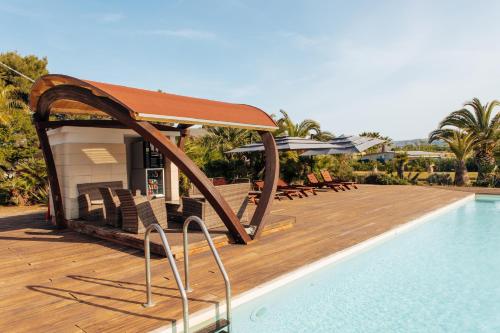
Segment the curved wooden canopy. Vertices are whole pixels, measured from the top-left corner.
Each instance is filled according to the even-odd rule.
[[[30,108],[35,112],[34,119],[35,125],[46,163],[57,225],[65,227],[64,207],[54,159],[46,131],[51,126],[49,119],[50,113],[70,113],[107,116],[114,119],[124,126],[133,130],[152,143],[187,176],[202,193],[218,214],[236,242],[247,243],[260,236],[269,214],[279,175],[279,164],[276,144],[270,131],[276,128],[274,120],[261,110],[247,105],[218,102],[113,85],[80,80],[72,77],[61,75],[46,75],[39,79],[33,86],[30,96]],[[266,167],[265,184],[259,204],[250,222],[255,231],[250,236],[226,201],[199,168],[188,157],[183,150],[168,139],[148,120],[180,123],[179,128],[183,128],[183,124],[195,123],[229,127],[238,127],[258,130],[263,140],[266,156]],[[96,124],[90,120],[89,124]]]
[[[95,95],[111,99],[128,109],[132,118],[136,120],[148,120],[158,122],[164,122],[188,124],[199,124],[226,127],[234,127],[266,131],[273,131],[278,127],[270,116],[260,109],[249,105],[229,103],[176,95],[172,94],[91,81],[83,80],[64,75],[50,74],[42,77],[34,83],[30,96],[30,107],[35,113],[40,96],[46,91],[58,85],[66,85],[77,86],[88,89]],[[51,112],[108,116],[105,113],[81,102],[61,99],[52,104]]]

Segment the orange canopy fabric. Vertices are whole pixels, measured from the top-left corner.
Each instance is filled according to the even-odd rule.
[[[277,129],[276,124],[270,116],[260,109],[249,105],[237,104],[183,96],[172,94],[91,81],[82,80],[64,75],[46,75],[37,80],[33,86],[30,96],[30,107],[35,113],[38,99],[46,90],[61,84],[74,85],[91,90],[95,95],[107,97],[121,104],[130,110],[133,118],[139,120],[143,119],[152,121],[191,124],[200,124],[227,127],[234,127],[270,131]],[[100,111],[76,101],[59,100],[52,105],[52,112],[59,113],[70,113],[96,115],[94,114],[104,115]]]

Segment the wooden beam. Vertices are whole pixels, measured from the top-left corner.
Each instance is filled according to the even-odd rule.
[[[180,130],[180,137],[177,145],[183,152],[184,150],[185,142],[186,142],[188,135],[187,129],[193,125],[190,124],[180,124],[176,127]]]
[[[37,134],[39,139],[40,147],[42,151],[46,165],[52,200],[54,209],[55,223],[58,228],[64,228],[67,226],[64,214],[64,208],[60,186],[58,179],[57,172],[52,151],[50,145],[48,137],[45,128],[41,128],[38,123],[35,115],[35,126]]]
[[[187,155],[150,123],[146,121],[136,121],[130,116],[133,111],[109,98],[95,95],[87,89],[69,85],[59,85],[44,92],[39,99],[37,109],[37,120],[42,121],[47,120],[50,114],[50,107],[56,101],[60,99],[77,101],[86,104],[106,113],[123,124],[128,128],[132,129],[156,147],[182,171],[193,183],[200,191],[218,214],[236,242],[247,244],[252,240],[226,201],[212,183],[206,176]]]
[[[211,205],[220,217],[237,242],[246,244],[252,240],[247,233],[239,220],[227,202],[213,184],[206,176],[186,154],[171,141],[165,137],[149,123],[145,121],[134,122],[131,126],[134,130],[149,141],[156,147],[183,172],[200,191],[206,199]]]
[[[267,222],[275,195],[279,176],[279,157],[275,140],[270,132],[265,132],[261,131],[260,133],[265,150],[265,169],[264,188],[261,194],[258,205],[251,220],[250,225],[256,228],[253,235],[253,239],[259,238]]]
[[[65,126],[85,127],[104,128],[108,128],[127,129],[128,127],[118,121],[114,120],[104,120],[93,119],[89,120],[73,120],[51,121],[42,121],[38,123],[41,128],[57,128]],[[156,128],[161,131],[171,131],[180,132],[183,130],[177,127],[159,124],[152,124]]]

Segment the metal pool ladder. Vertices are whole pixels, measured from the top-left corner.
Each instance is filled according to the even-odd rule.
[[[181,278],[166,236],[160,225],[156,224],[151,224],[146,228],[144,243],[145,257],[147,296],[147,302],[143,306],[148,307],[155,306],[152,300],[151,281],[150,252],[150,234],[154,228],[159,233],[161,241],[171,268],[182,299],[183,313],[183,332],[189,333],[189,315],[187,293],[192,291],[189,281],[189,257],[188,230],[189,226],[192,222],[196,222],[200,227],[206,239],[224,280],[226,295],[226,319],[218,319],[212,324],[197,331],[196,333],[231,332],[231,288],[228,276],[221,259],[203,220],[196,216],[190,216],[185,221],[183,227],[183,243],[184,257],[185,287]]]

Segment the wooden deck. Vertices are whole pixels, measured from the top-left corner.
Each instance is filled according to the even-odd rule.
[[[145,301],[144,263],[141,251],[111,244],[71,231],[57,231],[43,221],[43,213],[30,213],[24,215],[0,218],[0,332],[48,331],[53,332],[142,332],[168,325],[181,317],[181,303],[166,260],[157,259],[152,262],[155,307],[146,309],[140,305]],[[293,228],[263,236],[260,241],[247,245],[230,245],[219,249],[232,281],[234,296],[306,264],[365,240],[442,206],[465,197],[471,193],[413,186],[372,186],[366,185],[357,190],[337,193],[330,192],[299,200],[276,202],[272,213],[296,216],[296,222]],[[217,273],[216,267],[208,253],[192,255],[192,285],[195,291],[189,295],[191,313],[207,307],[215,307],[224,296],[223,284]]]
[[[447,186],[434,186],[432,187],[455,191],[460,191],[478,194],[493,195],[500,195],[500,188],[477,187],[467,187]]]
[[[132,248],[144,250],[144,234],[134,234],[125,232],[118,228],[108,226],[102,221],[70,220],[68,223],[69,228],[83,234],[108,241],[113,244],[125,245]],[[182,223],[169,223],[168,227],[165,231],[174,258],[178,260],[183,258],[183,238]],[[296,219],[292,216],[270,214],[268,222],[261,233],[264,235],[285,230],[293,227]],[[203,234],[200,230],[190,230],[188,239],[189,241],[189,254],[202,253],[210,250]],[[234,243],[227,229],[224,226],[210,229],[210,235],[215,246],[218,248]],[[158,233],[153,232],[150,237],[150,253],[166,256],[165,252]]]

